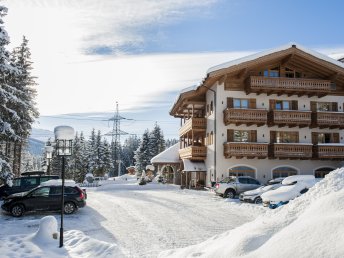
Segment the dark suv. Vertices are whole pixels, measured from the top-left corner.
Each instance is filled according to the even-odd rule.
[[[13,216],[18,217],[22,216],[24,212],[33,211],[54,211],[61,210],[61,185],[50,185],[46,186],[42,185],[28,192],[18,193],[5,197],[1,208],[6,211],[11,213]],[[81,189],[77,186],[65,186],[64,203],[64,214],[71,214],[75,212],[78,208],[83,208],[86,204],[86,193]]]
[[[38,186],[42,183],[52,179],[59,179],[59,176],[55,175],[44,175],[44,173],[34,172],[26,172],[21,174],[23,176],[13,179],[13,183],[12,187],[6,184],[0,186],[0,199],[1,199],[15,193],[24,192],[26,192]]]

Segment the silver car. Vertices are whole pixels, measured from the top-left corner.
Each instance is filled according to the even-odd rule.
[[[237,177],[228,177],[222,180],[218,183],[215,186],[215,191],[216,195],[220,195],[224,198],[233,198],[237,195],[241,193],[246,191],[255,189],[261,186],[261,183],[257,180],[251,177],[247,176],[239,176]]]
[[[258,204],[262,204],[262,200],[261,195],[266,192],[269,191],[274,190],[278,188],[283,185],[281,183],[277,183],[277,184],[268,185],[266,186],[262,186],[254,190],[247,191],[240,194],[239,197],[240,201]]]

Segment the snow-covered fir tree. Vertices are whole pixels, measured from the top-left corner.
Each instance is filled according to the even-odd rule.
[[[166,148],[168,148],[174,145],[179,142],[178,139],[167,139],[166,142]]]
[[[11,65],[9,52],[6,48],[10,41],[7,32],[4,27],[3,17],[7,14],[7,8],[0,5],[0,177],[2,180],[11,184],[11,181],[13,177],[12,169],[9,163],[10,157],[10,153],[8,152],[12,149],[8,146],[9,142],[18,140],[20,138],[15,131],[12,125],[13,122],[19,122],[19,117],[16,111],[10,106],[14,106],[18,101],[16,97],[16,89],[10,85],[11,79],[13,75],[17,74],[17,69]]]
[[[136,170],[139,172],[142,172],[142,170],[145,170],[146,166],[151,163],[150,162],[151,156],[149,148],[149,131],[147,128],[143,134],[141,142],[138,148],[135,152],[135,156],[134,157],[136,162],[135,163]]]
[[[165,150],[165,142],[164,138],[163,133],[160,127],[156,122],[155,125],[152,131],[150,132],[149,137],[149,141],[148,146],[150,155],[150,159]]]
[[[140,140],[135,134],[134,136],[130,136],[126,139],[125,140],[123,146],[122,157],[123,163],[125,167],[133,166],[135,164],[135,160],[134,155],[135,157],[135,152],[138,148],[140,144]]]

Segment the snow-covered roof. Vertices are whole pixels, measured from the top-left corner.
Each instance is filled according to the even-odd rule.
[[[302,46],[298,44],[294,43],[291,43],[272,49],[264,51],[254,54],[241,58],[231,61],[215,66],[212,67],[207,70],[207,74],[209,74],[215,71],[228,68],[232,66],[257,59],[261,57],[288,49],[294,46],[298,49],[304,52],[316,57],[325,61],[341,67],[344,68],[344,64],[341,62],[329,57],[329,56],[320,53]]]
[[[179,100],[183,94],[198,90],[204,83],[208,78],[213,76],[212,73],[216,72],[223,69],[227,69],[244,63],[252,61],[256,59],[282,51],[286,50],[293,47],[313,56],[317,58],[332,64],[344,69],[344,63],[332,58],[328,56],[307,48],[295,43],[291,43],[272,49],[260,52],[227,62],[211,67],[207,71],[206,75],[201,81],[201,82],[195,85],[182,89],[176,98],[171,108],[170,109],[170,113],[172,113],[174,107]]]
[[[179,141],[178,143],[170,147],[164,151],[160,153],[151,159],[151,162],[152,164],[157,163],[179,163]]]

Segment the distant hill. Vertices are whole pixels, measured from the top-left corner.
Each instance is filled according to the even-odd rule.
[[[30,137],[31,139],[35,139],[40,141],[42,142],[46,142],[49,138],[54,139],[54,134],[53,132],[48,130],[42,129],[33,128]]]
[[[33,155],[38,156],[42,155],[44,151],[45,142],[35,139],[34,139],[30,137],[28,140],[28,149],[29,153]]]

